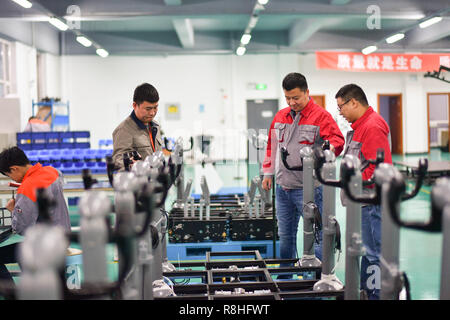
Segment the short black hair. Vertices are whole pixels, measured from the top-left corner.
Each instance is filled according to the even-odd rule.
[[[359,102],[364,106],[368,106],[368,101],[366,96],[362,88],[355,84],[348,84],[344,86],[336,93],[335,98],[340,98],[344,100],[349,100],[353,98]]]
[[[287,75],[286,75],[284,79],[283,78],[282,86],[284,90],[289,91],[298,88],[302,91],[304,91],[308,90],[308,87],[306,79],[303,75],[299,73],[294,72]]]
[[[0,154],[0,172],[4,175],[6,175],[6,173],[10,173],[10,170],[11,166],[25,166],[29,164],[30,164],[30,162],[23,150],[16,146],[13,147],[4,149]]]
[[[144,83],[135,88],[135,92],[134,90],[133,101],[139,105],[145,101],[149,102],[150,103],[155,103],[159,101],[159,95],[155,87],[148,83]]]

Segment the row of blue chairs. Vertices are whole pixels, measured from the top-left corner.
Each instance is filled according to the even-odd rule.
[[[36,158],[46,160],[64,160],[68,161],[72,159],[75,161],[100,161],[106,158],[107,155],[111,155],[113,150],[111,149],[53,149],[49,150],[26,150],[25,153],[29,158]]]
[[[43,163],[39,162],[44,166],[51,166],[61,171],[63,174],[78,175],[82,174],[82,169],[90,169],[91,173],[96,174],[107,174],[106,162],[79,162],[71,163],[63,162]]]
[[[99,146],[99,148],[112,146],[113,144],[113,140],[111,139],[100,139],[98,144]]]

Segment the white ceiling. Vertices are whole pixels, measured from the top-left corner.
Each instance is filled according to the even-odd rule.
[[[67,10],[72,4],[79,8],[79,24],[70,24],[74,29],[63,32],[60,42],[60,51],[64,54],[93,54],[95,49],[82,47],[75,40],[75,33],[82,33],[107,50],[113,55],[146,54],[227,53],[234,52],[240,43],[240,38],[248,26],[251,15],[256,14],[258,19],[256,25],[251,29],[252,39],[246,47],[248,53],[297,52],[312,52],[318,50],[360,50],[369,45],[376,44],[380,51],[399,51],[450,52],[450,0],[270,0],[264,7],[256,6],[257,0],[53,0],[30,0],[33,4],[32,8],[26,10],[10,0],[0,0],[0,21],[20,21],[24,23],[48,24],[45,20],[50,14],[72,20]],[[380,11],[380,29],[368,29],[367,22],[373,18],[367,11],[374,4]],[[420,29],[417,24],[432,15],[439,15],[444,18],[441,22],[426,29]],[[406,38],[390,46],[383,40],[397,32],[405,32]]]

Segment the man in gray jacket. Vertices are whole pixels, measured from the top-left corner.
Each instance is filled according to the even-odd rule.
[[[123,155],[130,152],[137,151],[143,159],[157,151],[162,151],[162,146],[161,129],[158,123],[154,121],[158,108],[159,96],[155,87],[148,83],[144,83],[135,88],[133,99],[133,111],[113,132],[113,158],[116,168],[120,170],[124,170]]]

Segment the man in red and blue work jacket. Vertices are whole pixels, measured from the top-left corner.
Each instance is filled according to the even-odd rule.
[[[39,218],[36,190],[40,188],[46,188],[56,204],[50,208],[49,212],[52,223],[61,226],[66,232],[70,232],[70,220],[67,205],[63,193],[63,182],[58,170],[48,166],[44,167],[39,163],[32,165],[25,154],[18,146],[3,150],[0,154],[0,173],[21,184],[17,190],[16,198],[8,201],[6,207],[12,214],[12,222],[11,224],[13,232],[23,236],[28,227],[35,225]],[[0,279],[12,281],[12,278],[5,265],[5,264],[17,262],[16,254],[18,243],[0,247]]]
[[[335,96],[340,113],[347,121],[351,123],[352,130],[347,133],[346,146],[344,152],[344,156],[350,154],[358,157],[361,161],[362,179],[369,180],[373,175],[375,168],[375,164],[369,163],[369,160],[376,159],[377,150],[381,147],[384,151],[384,162],[392,164],[392,160],[390,142],[390,132],[389,127],[384,119],[369,106],[365,93],[360,87],[354,84],[348,84],[341,88]],[[361,212],[361,228],[363,244],[366,250],[366,255],[361,258],[361,288],[366,291],[369,299],[379,299],[380,286],[381,280],[380,276],[381,272],[379,267],[381,248],[381,209],[379,205],[363,205]],[[345,206],[347,200],[341,190],[341,202]],[[363,192],[366,193],[375,186],[371,185],[364,188]]]
[[[303,171],[289,171],[282,162],[280,148],[285,147],[291,155],[288,160],[289,166],[293,167],[301,164],[299,151],[306,146],[322,145],[324,140],[329,140],[330,148],[337,156],[343,150],[344,138],[338,126],[329,112],[317,104],[310,98],[306,79],[301,73],[290,73],[284,78],[282,85],[288,107],[278,111],[273,120],[270,127],[265,159],[263,165],[264,178],[262,184],[264,190],[270,190],[274,173],[276,177],[276,186],[275,190],[276,202],[276,210],[278,225],[278,234],[280,238],[280,259],[292,259],[297,257],[297,232],[299,220],[303,210]],[[315,181],[314,200],[322,213],[322,188],[319,183]],[[315,244],[315,256],[321,260],[322,254],[321,245],[323,244],[319,235],[319,244]]]

